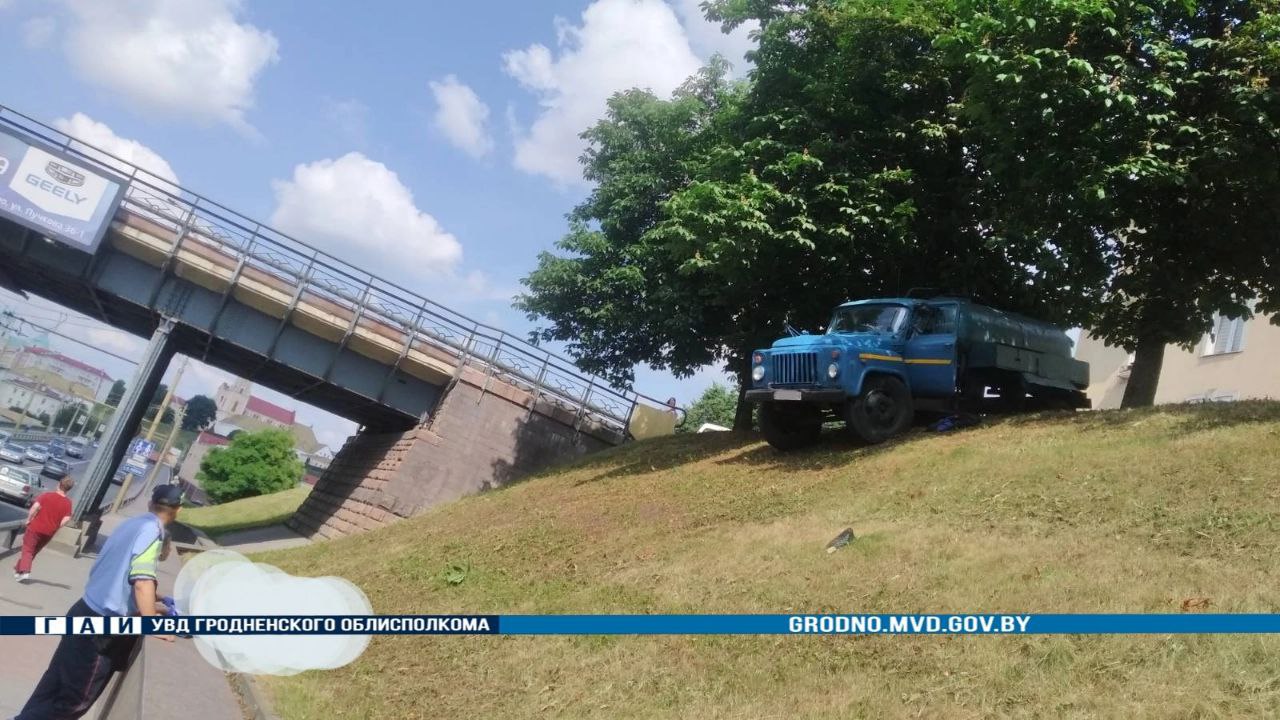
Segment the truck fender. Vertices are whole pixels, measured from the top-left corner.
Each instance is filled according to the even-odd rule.
[[[854,398],[861,394],[863,384],[867,377],[879,375],[891,376],[896,378],[902,382],[910,393],[912,390],[910,380],[904,368],[874,367],[863,368],[861,373],[857,377],[853,378],[853,383],[849,390],[849,394],[850,398]]]

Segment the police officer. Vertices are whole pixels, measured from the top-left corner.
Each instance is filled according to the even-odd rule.
[[[182,503],[182,492],[178,486],[166,484],[154,488],[148,513],[124,521],[110,535],[93,564],[83,597],[67,613],[68,617],[154,616],[163,613],[163,606],[158,603],[157,574],[166,536],[165,527],[176,518]],[[73,720],[84,715],[97,700],[114,672],[125,670],[142,636],[107,636],[63,635],[47,670],[20,714],[13,720]],[[173,637],[160,637],[172,643]]]

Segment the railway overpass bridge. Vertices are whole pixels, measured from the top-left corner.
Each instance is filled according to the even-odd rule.
[[[570,361],[379,278],[10,109],[0,106],[0,286],[36,295],[151,340],[126,395],[76,494],[76,521],[93,516],[170,358],[180,353],[357,422],[361,429],[339,452],[292,524],[303,533],[333,536],[370,528],[465,494],[496,486],[558,461],[638,437],[670,432],[675,420],[659,402],[578,371]],[[87,198],[98,210],[82,210]]]

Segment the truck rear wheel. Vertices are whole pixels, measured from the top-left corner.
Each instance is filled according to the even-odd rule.
[[[867,443],[879,443],[906,430],[911,424],[915,413],[910,393],[902,381],[892,376],[879,375],[870,377],[864,381],[861,394],[846,406],[846,424],[856,437]]]
[[[766,441],[777,450],[784,451],[796,450],[814,444],[820,437],[822,422],[822,414],[818,407],[803,403],[774,401],[762,403],[760,410],[760,426]]]

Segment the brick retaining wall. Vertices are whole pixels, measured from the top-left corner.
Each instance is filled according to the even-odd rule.
[[[433,417],[419,427],[400,433],[360,433],[348,439],[288,525],[294,530],[311,537],[332,538],[373,529],[467,495],[499,487],[563,461],[621,443],[621,436],[590,423],[575,431],[573,413],[543,401],[531,410],[533,395],[468,369],[442,400]]]

